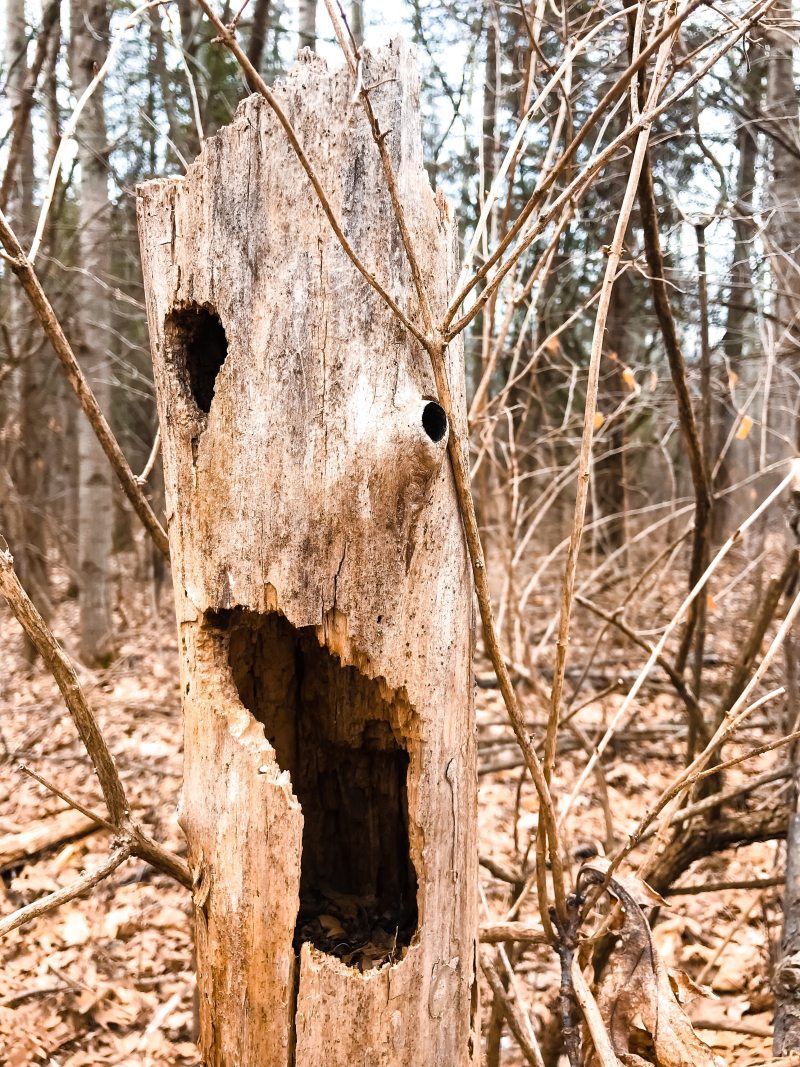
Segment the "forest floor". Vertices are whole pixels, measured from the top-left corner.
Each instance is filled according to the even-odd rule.
[[[140,862],[131,860],[90,894],[9,934],[0,944],[0,1064],[9,1067],[38,1064],[66,1067],[103,1064],[186,1065],[198,1063],[193,1033],[192,919],[188,892]],[[3,604],[0,619],[0,913],[7,913],[73,880],[108,856],[109,835],[64,812],[65,804],[20,769],[23,763],[92,810],[104,810],[83,750],[54,683],[40,663],[29,666],[17,626]],[[671,966],[683,969],[712,994],[695,1000],[688,1009],[705,1040],[733,1067],[766,1063],[770,1058],[772,1010],[770,972],[780,928],[780,886],[671,895],[654,928],[655,942]],[[182,763],[177,644],[169,595],[155,611],[152,599],[122,585],[118,657],[108,670],[80,670],[81,680],[116,759],[137,818],[164,844],[180,852],[184,847],[176,815]],[[684,764],[685,715],[663,678],[655,675],[605,768],[614,839],[623,841],[648,805]],[[518,868],[537,826],[535,796],[516,759],[498,692],[490,686],[488,666],[478,663],[480,853],[509,868]],[[679,880],[682,886],[780,876],[783,868],[782,845],[769,841],[701,860]],[[532,949],[515,959],[518,997],[537,1027],[549,1017],[558,978],[556,960],[544,949]],[[603,853],[609,828],[591,782],[566,824],[574,863],[595,849]],[[619,674],[642,665],[642,652],[629,653],[611,637],[593,661],[585,691],[600,691]],[[507,917],[510,887],[481,867],[483,923]],[[559,758],[555,783],[559,796],[567,796],[587,758],[582,750],[568,744]],[[590,732],[606,723],[623,697],[623,689],[590,704],[579,715],[583,729]],[[78,614],[74,600],[62,598],[51,625],[71,655]],[[787,758],[782,750],[746,764],[737,775],[763,773]],[[747,807],[775,804],[781,782],[748,798]],[[503,1065],[521,1064],[512,1038],[503,1037]],[[48,848],[29,840],[29,831],[52,832],[58,842]],[[740,742],[746,747],[775,734],[756,727]],[[714,648],[721,677],[732,651]],[[537,921],[530,896],[516,917]],[[490,996],[483,995],[484,1022],[488,1021]]]

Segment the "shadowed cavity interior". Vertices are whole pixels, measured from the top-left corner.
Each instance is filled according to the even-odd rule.
[[[236,609],[226,614],[230,669],[242,702],[265,728],[265,735],[275,749],[280,767],[290,773],[293,791],[301,805],[304,819],[301,866],[300,907],[295,934],[296,950],[305,940],[363,971],[401,957],[417,927],[417,879],[409,849],[407,787],[409,757],[396,728],[401,698],[351,666],[344,666],[319,643],[313,629],[296,629],[278,614],[259,615]]]
[[[209,413],[214,394],[216,378],[227,356],[228,348],[226,333],[218,314],[207,305],[193,304],[172,310],[167,318],[165,326],[165,337],[171,359],[192,397],[197,408],[204,413]]]

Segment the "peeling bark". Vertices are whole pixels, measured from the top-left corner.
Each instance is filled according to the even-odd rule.
[[[194,874],[202,1049],[206,1064],[231,1067],[441,1064],[456,1067],[477,1062],[476,893],[476,779],[471,671],[471,577],[446,446],[449,427],[438,404],[428,356],[393,317],[341,250],[273,114],[258,96],[243,102],[232,124],[210,140],[184,178],[148,182],[139,191],[140,237],[163,447],[169,532],[181,649],[186,751],[181,815]],[[307,52],[276,92],[316,166],[348,238],[414,320],[418,318],[412,282],[371,134],[346,71],[333,72]],[[422,165],[417,76],[406,46],[397,43],[364,58],[363,80],[381,124],[436,315],[443,314],[456,274],[455,225],[442,198],[432,193]],[[447,353],[458,418],[465,420],[462,348],[454,343]]]

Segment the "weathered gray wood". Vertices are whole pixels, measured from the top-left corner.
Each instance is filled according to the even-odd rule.
[[[202,1047],[206,1063],[231,1067],[434,1065],[453,1067],[477,1062],[476,893],[476,779],[471,675],[472,587],[460,519],[427,355],[396,321],[343,254],[269,106],[256,95],[243,103],[230,126],[209,141],[185,178],[150,182],[139,189],[140,236],[163,446],[171,552],[182,654],[186,755],[181,815],[195,876]],[[331,73],[317,56],[306,54],[277,91],[353,244],[412,317],[418,319],[411,279],[372,137],[346,70]],[[405,209],[436,314],[442,313],[456,273],[455,228],[444,200],[432,193],[422,165],[417,75],[406,45],[396,43],[365,59],[363,77],[392,156]],[[460,420],[465,419],[462,352],[453,344],[448,360]]]

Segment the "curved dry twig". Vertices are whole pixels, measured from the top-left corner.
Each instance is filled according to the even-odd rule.
[[[131,842],[126,842],[116,847],[106,861],[92,871],[86,872],[73,882],[66,886],[46,895],[0,919],[0,937],[39,917],[52,911],[87,892],[111,875],[115,870],[130,858],[133,853],[133,848]]]

